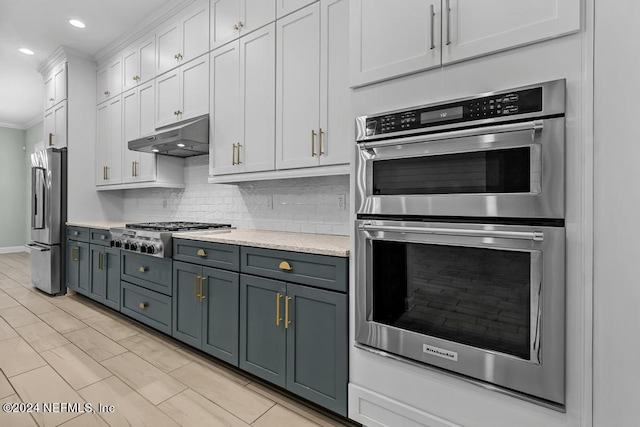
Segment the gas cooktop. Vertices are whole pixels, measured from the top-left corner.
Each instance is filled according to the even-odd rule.
[[[231,228],[230,224],[207,223],[191,222],[184,222],[178,221],[176,222],[160,222],[138,223],[126,224],[125,227],[131,229],[157,231],[166,231],[170,232],[194,230],[199,230],[223,228]]]

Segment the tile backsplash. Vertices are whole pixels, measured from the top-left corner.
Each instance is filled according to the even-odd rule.
[[[225,222],[241,228],[302,232],[324,234],[349,234],[349,176],[338,176],[303,178],[250,182],[236,185],[208,184],[208,156],[199,156],[186,159],[185,168],[186,189],[146,189],[128,190],[124,192],[124,218],[129,221],[180,221]]]

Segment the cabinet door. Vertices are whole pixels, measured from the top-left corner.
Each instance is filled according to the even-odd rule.
[[[66,64],[63,64],[54,71],[54,88],[55,96],[54,96],[56,104],[62,101],[67,99],[67,71]]]
[[[202,303],[199,297],[200,278],[202,274],[202,267],[192,264],[175,261],[173,264],[173,278],[174,288],[172,300],[173,308],[172,336],[184,342],[197,348],[202,348]]]
[[[91,266],[89,272],[89,296],[95,300],[103,303],[107,294],[107,271],[105,267],[105,257],[104,246],[94,245],[89,245],[89,251],[91,254]]]
[[[209,41],[210,37],[209,30],[209,0],[201,0],[196,2],[185,14],[181,23],[181,42],[182,44],[180,52],[181,55],[180,62],[185,63],[209,51]]]
[[[286,385],[285,375],[286,351],[286,334],[284,325],[286,284],[283,282],[241,274],[240,279],[240,359],[239,364],[240,368],[282,387]]]
[[[136,139],[140,137],[140,120],[139,97],[139,92],[135,89],[123,93],[122,97],[123,125],[123,165],[122,174],[123,182],[136,182],[136,173],[135,175],[136,164],[140,159],[140,152],[129,150],[127,145],[128,141]]]
[[[144,83],[154,78],[156,74],[155,61],[156,50],[155,47],[155,38],[151,38],[146,40],[138,46],[138,76],[137,83],[139,84]]]
[[[320,8],[318,2],[277,21],[276,98],[276,169],[284,169],[314,166],[318,164],[317,152],[320,94]]]
[[[78,291],[79,277],[79,255],[78,257],[79,248],[76,241],[68,240],[66,242],[66,286],[74,291]]]
[[[241,86],[240,107],[241,145],[238,149],[237,157],[240,161],[240,169],[244,172],[266,171],[274,169],[275,135],[275,92],[274,88],[275,74],[275,24],[271,24],[244,37],[240,37],[240,82]]]
[[[96,185],[104,185],[108,183],[107,178],[107,168],[109,164],[111,156],[110,148],[110,109],[108,103],[104,103],[97,106],[96,123]]]
[[[159,75],[179,65],[178,55],[180,52],[181,45],[180,34],[180,25],[178,22],[174,22],[159,30],[156,34],[156,75]]]
[[[287,284],[287,300],[290,324],[287,330],[287,389],[313,402],[343,415],[347,414],[348,352],[348,340],[347,295],[298,285]]]
[[[55,88],[54,75],[52,74],[45,78],[44,87],[44,109],[45,111],[55,105]]]
[[[76,257],[78,265],[78,272],[77,291],[85,294],[89,294],[90,272],[91,263],[90,246],[88,243],[80,242],[75,242],[75,246],[77,247]]]
[[[443,1],[443,45],[442,60],[443,64],[454,62],[559,36],[578,31],[580,27],[580,0],[543,0],[532,2],[525,0],[491,0],[479,2],[470,0],[450,0],[449,2]],[[445,7],[449,3],[449,12]]]
[[[278,19],[312,3],[313,3],[317,0],[276,0],[276,14]]]
[[[155,126],[159,127],[174,123],[178,120],[177,112],[179,111],[180,98],[180,79],[178,70],[174,70],[161,76],[156,79],[156,109]]]
[[[122,114],[122,105],[121,96],[108,101],[110,112],[110,128],[109,132],[110,140],[110,155],[107,173],[107,179],[110,184],[122,183],[122,143],[123,139]]]
[[[45,112],[43,123],[43,127],[44,133],[43,138],[46,146],[53,146],[53,139],[55,131],[55,117],[54,112],[52,109]]]
[[[120,294],[121,290],[120,281],[120,250],[111,248],[104,248],[103,268],[106,276],[106,283],[104,299],[102,303],[116,310],[120,310]]]
[[[321,35],[320,110],[320,126],[318,140],[318,153],[321,165],[344,164],[349,163],[349,154],[352,150],[353,132],[353,118],[344,113],[344,106],[350,105],[349,70],[349,47],[344,41],[348,39],[349,17],[349,0],[322,0],[320,4],[321,8]]]
[[[123,92],[133,88],[137,86],[138,82],[137,77],[139,77],[139,53],[137,47],[134,48],[124,53],[122,61],[123,67]]]
[[[177,116],[179,120],[185,120],[209,113],[209,55],[204,55],[199,58],[184,65],[179,68],[180,76],[180,114]]]
[[[97,73],[96,99],[98,104],[99,104],[109,99],[109,81],[108,66],[98,70]]]
[[[238,366],[239,328],[239,273],[205,267],[202,272],[204,287],[203,285],[202,306],[203,311],[202,324],[203,336],[202,350],[234,366]]]
[[[149,135],[155,132],[155,122],[154,118],[155,100],[155,81],[152,80],[140,85],[137,90],[138,94],[138,99],[139,135],[144,136]],[[156,155],[151,153],[144,153],[138,152],[138,163],[135,170],[137,182],[153,181],[156,180]]]
[[[388,0],[352,0],[350,11],[350,78],[351,86],[359,86],[441,66],[441,0],[419,0],[396,2],[390,8]]]
[[[67,146],[67,102],[61,102],[53,108],[53,115],[54,127],[53,138],[50,142],[54,147],[58,148],[62,148]]]
[[[238,27],[238,23],[240,19],[240,12],[241,2],[237,0],[211,0],[211,37],[210,44],[212,50],[217,48],[239,37],[240,32]],[[264,0],[259,1],[264,2]]]
[[[119,95],[122,91],[122,60],[120,56],[111,62],[108,66],[108,87],[107,91],[109,92],[108,97],[113,97]]]
[[[240,129],[240,122],[243,118],[240,108],[241,94],[240,96],[239,42],[228,44],[211,52],[210,56],[211,88],[211,138],[210,175],[219,175],[237,172],[240,167],[235,161],[235,151],[234,144],[241,142]]]
[[[276,0],[244,0],[241,4],[242,9],[240,15],[240,31],[241,35],[244,35],[270,23],[275,21],[276,17]]]

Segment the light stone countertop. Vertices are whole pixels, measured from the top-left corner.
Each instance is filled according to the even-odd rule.
[[[120,227],[124,227],[127,222],[121,221],[67,221],[65,225],[73,226],[90,228],[107,230],[111,228]]]
[[[192,240],[239,245],[290,251],[342,257],[349,257],[349,236],[287,232],[244,229],[233,229],[226,231],[189,231],[172,233],[172,237]]]

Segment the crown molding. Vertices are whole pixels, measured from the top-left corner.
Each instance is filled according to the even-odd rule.
[[[65,46],[60,46],[47,58],[40,64],[36,70],[44,77],[57,65],[61,62],[68,61],[70,57],[76,57],[81,58],[87,60],[94,61],[94,58],[90,55],[82,51]]]
[[[21,130],[23,131],[27,129],[24,126],[20,125],[14,123],[0,122],[0,127],[12,129]]]
[[[162,24],[174,17],[187,7],[194,3],[197,0],[177,0],[167,3],[152,14],[137,24],[136,27],[125,33],[103,48],[94,55],[92,59],[100,65],[108,59],[126,47],[144,36],[148,35],[158,28]]]
[[[26,122],[25,126],[25,130],[27,130],[39,123],[43,121],[43,116],[41,113],[30,120]]]

